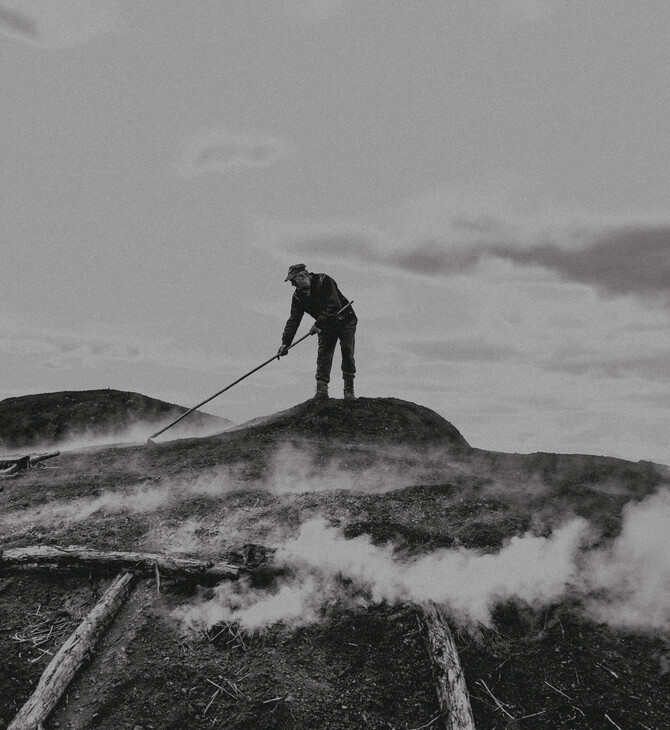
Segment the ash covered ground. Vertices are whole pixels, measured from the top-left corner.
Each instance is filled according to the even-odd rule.
[[[43,465],[1,482],[0,537],[2,549],[36,545],[75,545],[102,550],[127,550],[239,563],[252,556],[256,569],[239,580],[204,586],[185,579],[142,579],[44,728],[393,728],[404,730],[441,725],[419,606],[430,599],[448,607],[477,728],[665,728],[670,711],[670,545],[670,473],[666,466],[586,455],[506,454],[473,449],[453,425],[428,408],[395,399],[309,402],[211,437],[136,445],[110,445],[65,452]],[[114,578],[106,570],[22,571],[0,571],[0,727],[6,727],[35,687],[45,665]]]

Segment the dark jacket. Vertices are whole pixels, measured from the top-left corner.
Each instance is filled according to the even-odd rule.
[[[291,345],[305,311],[315,319],[315,325],[322,330],[330,330],[357,319],[353,309],[349,306],[340,316],[335,316],[349,301],[340,291],[335,281],[328,275],[321,273],[310,273],[310,289],[309,294],[299,289],[294,292],[291,302],[291,311],[282,336],[282,345]]]

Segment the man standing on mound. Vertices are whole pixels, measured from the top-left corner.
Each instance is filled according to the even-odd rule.
[[[356,371],[354,355],[357,318],[351,306],[346,306],[350,301],[343,296],[334,280],[326,274],[308,272],[304,263],[290,266],[285,282],[289,280],[295,288],[291,302],[291,310],[282,337],[282,344],[277,352],[278,356],[286,355],[298,329],[305,311],[316,320],[309,333],[318,335],[318,344],[316,374],[316,389],[315,400],[324,400],[328,398],[328,386],[335,348],[339,339],[342,357],[342,370],[344,382],[344,399],[354,400],[354,379]]]

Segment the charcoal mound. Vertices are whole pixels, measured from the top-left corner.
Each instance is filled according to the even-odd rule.
[[[54,392],[9,398],[0,402],[0,444],[4,450],[60,445],[80,439],[134,440],[163,427],[183,414],[187,408],[136,393],[109,389],[95,390]],[[186,435],[208,435],[226,430],[233,424],[230,420],[195,411],[174,427],[170,434],[174,437]]]
[[[260,430],[269,436],[289,436],[326,438],[355,444],[361,441],[378,441],[386,443],[435,443],[446,444],[455,448],[470,449],[469,444],[457,429],[447,420],[429,408],[396,398],[368,398],[362,397],[352,401],[334,399],[318,402],[310,400],[284,411],[245,423],[234,429],[249,432]]]

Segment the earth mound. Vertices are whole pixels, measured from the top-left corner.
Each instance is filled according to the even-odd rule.
[[[0,402],[0,446],[5,449],[17,449],[59,445],[82,439],[90,440],[109,439],[118,441],[144,437],[151,429],[160,429],[186,412],[186,408],[136,393],[109,389],[55,392],[9,398]],[[229,420],[195,411],[171,430],[171,436],[201,436],[223,431],[233,425]],[[141,433],[133,434],[138,428]]]
[[[216,585],[154,571],[135,576],[134,588],[43,727],[113,730],[122,728],[264,730],[443,727],[422,607],[429,598],[454,606],[450,621],[477,728],[588,730],[599,728],[665,728],[670,714],[667,601],[657,578],[641,568],[662,555],[670,484],[668,467],[589,455],[501,453],[471,448],[453,426],[428,408],[390,398],[354,401],[307,402],[214,436],[151,444],[106,444],[104,448],[64,451],[56,468],[27,469],[0,482],[0,632],[0,729],[4,729],[37,687],[41,674],[110,584],[117,569],[103,565],[11,567],[6,555],[14,549],[59,545],[104,552],[122,551],[240,565],[238,581]],[[574,580],[528,600],[526,588],[544,585],[567,565],[566,544],[574,553]],[[459,607],[480,596],[491,596],[489,622],[463,623]],[[387,598],[387,591],[403,584],[410,569],[429,566],[419,594]],[[592,566],[610,566],[613,584],[590,583]],[[251,618],[264,614],[264,625],[242,622],[248,604]],[[185,631],[184,616],[199,618],[192,631]],[[470,573],[462,581],[451,578],[454,568]],[[293,609],[305,596],[304,612]],[[629,615],[640,623],[620,624]]]
[[[309,400],[287,410],[242,424],[234,430],[244,430],[248,432],[259,430],[273,436],[325,437],[354,444],[361,441],[382,441],[386,443],[420,444],[445,443],[456,448],[469,449],[469,444],[457,429],[451,423],[429,408],[396,398],[362,398],[352,401],[329,399],[321,402]]]

